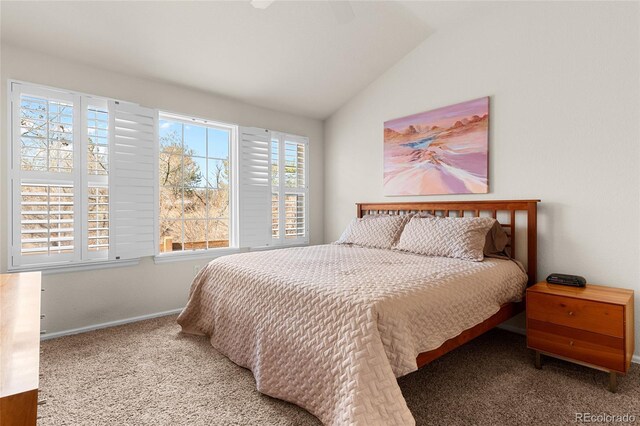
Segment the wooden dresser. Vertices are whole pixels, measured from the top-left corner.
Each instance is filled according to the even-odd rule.
[[[41,277],[39,272],[0,275],[0,426],[35,425],[37,420],[38,388],[39,384],[39,365]]]
[[[548,355],[609,372],[610,376],[609,389],[615,393],[617,386],[617,373],[624,374],[628,371],[634,350],[634,295],[632,290],[591,285],[581,288],[549,284],[541,281],[528,289],[526,298],[527,340],[528,347],[536,351],[536,367],[541,369],[541,354]]]

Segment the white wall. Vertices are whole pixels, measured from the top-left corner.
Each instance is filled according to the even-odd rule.
[[[221,97],[154,81],[145,80],[94,68],[78,63],[71,63],[49,56],[27,51],[3,44],[0,49],[1,84],[0,113],[1,132],[0,173],[2,183],[0,187],[0,271],[7,271],[8,234],[6,213],[8,196],[6,180],[8,146],[6,87],[8,79],[21,80],[134,102],[151,107],[225,122],[262,127],[307,136],[310,140],[310,208],[311,244],[323,242],[323,122],[257,107]],[[206,260],[188,261],[157,265],[148,257],[137,266],[50,275],[43,276],[43,286],[47,290],[43,293],[42,310],[46,317],[42,327],[51,333],[180,308],[185,304],[195,265],[203,265]]]
[[[497,6],[492,12],[433,35],[327,120],[325,127],[325,241],[334,241],[355,213],[354,203],[358,201],[389,201],[399,199],[383,197],[383,121],[484,96],[491,95],[490,126],[490,194],[473,196],[402,197],[404,201],[462,199],[541,199],[539,214],[539,254],[538,275],[541,279],[553,271],[584,275],[592,283],[630,288],[640,293],[639,247],[640,227],[639,161],[640,127],[639,3],[516,2]],[[636,342],[640,342],[640,314],[636,314]],[[640,313],[640,304],[636,303],[636,312]]]

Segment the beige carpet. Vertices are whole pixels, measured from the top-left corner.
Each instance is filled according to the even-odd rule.
[[[317,419],[294,405],[259,394],[250,371],[240,368],[215,351],[205,338],[181,334],[172,316],[43,342],[41,393],[48,403],[40,409],[41,425],[319,425]],[[574,423],[576,412],[606,413],[616,415],[633,413],[640,423],[640,367],[634,364],[629,375],[620,379],[618,394],[611,394],[606,390],[607,374],[557,360],[546,359],[543,370],[534,370],[532,353],[526,349],[524,337],[496,329],[399,381],[407,402],[419,425],[533,425]]]

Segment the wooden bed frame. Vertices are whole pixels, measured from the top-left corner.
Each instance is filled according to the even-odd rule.
[[[438,216],[453,217],[471,216],[472,217],[485,216],[497,218],[511,239],[507,245],[510,258],[526,261],[526,266],[528,277],[528,286],[536,283],[537,257],[537,203],[541,200],[483,200],[476,201],[399,202],[383,203],[357,203],[357,217],[361,218],[366,214],[404,214],[420,212],[427,212]],[[444,342],[439,348],[418,354],[417,365],[421,367],[429,363],[491,329],[524,310],[524,301],[502,305],[498,312],[481,323]],[[516,212],[525,212],[527,217],[526,224],[526,256],[516,256],[516,241],[518,233],[516,226]],[[500,219],[505,212],[508,219],[508,224]]]

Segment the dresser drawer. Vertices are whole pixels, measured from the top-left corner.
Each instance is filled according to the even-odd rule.
[[[608,369],[621,372],[625,372],[625,360],[624,339],[599,334],[586,331],[579,331],[571,328],[538,321],[530,319],[527,330],[527,343],[530,348]]]
[[[621,338],[624,336],[624,313],[623,306],[568,297],[528,292],[527,297],[527,318],[565,326]]]

